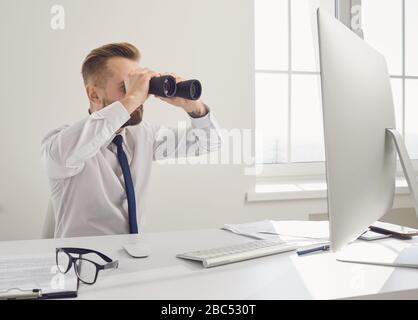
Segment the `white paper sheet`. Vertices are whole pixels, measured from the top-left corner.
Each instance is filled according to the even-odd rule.
[[[60,292],[67,291],[76,292],[78,279],[73,268],[65,275],[59,272],[56,266],[55,255],[42,255],[0,256],[0,292],[5,292],[13,288],[24,290],[41,289],[43,293]]]
[[[271,221],[274,229],[274,233],[282,235],[286,235],[296,237],[309,238],[326,240],[329,239],[329,221]]]
[[[298,245],[302,246],[325,242],[329,240],[328,221],[285,221],[263,220],[259,221],[241,224],[225,224],[223,229],[242,235],[258,239],[266,240],[273,239],[280,239],[287,242],[298,242]]]

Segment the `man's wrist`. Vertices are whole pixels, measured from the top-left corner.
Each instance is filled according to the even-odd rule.
[[[209,111],[208,107],[203,103],[204,102],[199,101],[191,108],[184,108],[185,111],[193,118],[199,118],[205,116]]]
[[[125,96],[124,98],[120,100],[121,104],[126,108],[130,115],[137,107],[137,103],[135,97],[129,96]]]

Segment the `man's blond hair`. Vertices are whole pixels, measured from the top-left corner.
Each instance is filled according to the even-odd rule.
[[[82,65],[82,74],[85,86],[91,80],[95,84],[99,86],[103,86],[106,82],[109,75],[109,71],[106,66],[107,61],[111,58],[116,57],[123,57],[135,61],[139,61],[140,57],[140,53],[138,49],[133,45],[129,43],[124,42],[122,43],[113,43],[104,45],[98,48],[92,50],[87,56],[84,61]]]

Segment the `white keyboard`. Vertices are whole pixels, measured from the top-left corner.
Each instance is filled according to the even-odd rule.
[[[203,266],[207,268],[236,262],[260,257],[290,251],[297,249],[296,243],[291,243],[278,240],[256,240],[249,242],[235,245],[216,248],[206,250],[194,251],[176,255],[176,257],[186,259],[194,260],[203,262]]]

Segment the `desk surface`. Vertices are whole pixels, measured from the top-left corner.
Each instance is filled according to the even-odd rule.
[[[339,262],[335,260],[335,256],[331,251],[298,257],[295,252],[280,254],[207,269],[202,268],[202,263],[175,258],[177,253],[251,241],[251,239],[218,229],[188,231],[151,233],[136,236],[128,235],[42,240],[0,242],[0,255],[54,252],[55,248],[61,246],[83,247],[98,250],[119,261],[119,269],[101,272],[96,284],[92,286],[80,285],[79,299],[268,299],[328,299],[351,298],[403,298],[418,299],[418,269],[389,267]],[[148,245],[151,249],[151,254],[148,258],[136,259],[132,258],[122,249],[122,245],[133,239]],[[385,239],[385,244],[401,240]],[[418,238],[410,241],[418,243]]]

